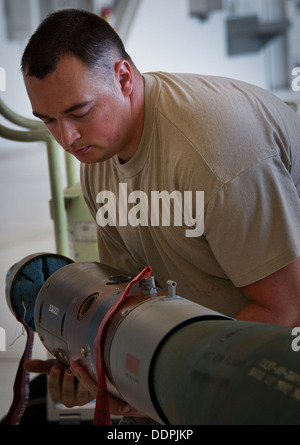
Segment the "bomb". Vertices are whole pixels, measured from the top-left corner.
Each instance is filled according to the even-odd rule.
[[[126,272],[120,272],[98,263],[75,263],[61,256],[36,254],[13,266],[8,273],[6,294],[9,306],[18,319],[25,306],[27,320],[50,353],[67,365],[73,360],[77,360],[94,380],[99,383],[99,369],[103,372],[107,389],[115,395],[160,424],[173,425],[246,424],[300,424],[300,363],[296,354],[291,347],[291,328],[260,323],[238,321],[178,296],[175,281],[167,281],[165,289],[158,287],[149,267],[133,278]]]

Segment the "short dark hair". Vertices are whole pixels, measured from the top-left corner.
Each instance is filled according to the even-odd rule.
[[[111,65],[112,61],[111,57],[113,53],[117,53],[121,60],[126,59],[132,66],[133,63],[130,57],[126,52],[122,41],[111,25],[97,15],[84,10],[72,9],[65,9],[54,12],[44,19],[30,39],[24,51],[21,64],[21,68],[24,75],[36,77],[42,79],[55,70],[60,59],[67,55],[75,55],[90,68],[96,68],[111,69]]]

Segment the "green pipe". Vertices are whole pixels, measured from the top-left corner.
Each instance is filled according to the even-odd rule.
[[[59,152],[57,144],[53,138],[48,138],[47,143],[48,163],[52,201],[51,214],[54,221],[54,227],[57,253],[67,256],[69,252],[67,234],[67,221],[65,207],[64,196],[62,190],[62,184],[60,170],[60,165]]]
[[[45,131],[45,127],[43,123],[39,121],[32,119],[26,118],[20,115],[12,110],[5,104],[1,98],[0,99],[0,114],[10,122],[25,128],[32,129],[44,129]]]
[[[68,187],[70,187],[74,185],[79,181],[77,168],[76,167],[76,161],[75,157],[70,154],[66,152],[65,153],[65,163],[66,167],[67,183]]]
[[[25,142],[34,142],[43,141],[45,142],[50,138],[49,133],[46,129],[37,129],[25,131],[14,130],[6,127],[2,125],[0,125],[0,136],[6,139],[14,141]]]
[[[21,131],[8,128],[4,125],[0,125],[0,136],[9,140],[21,142],[45,142],[47,146],[48,164],[50,180],[51,198],[51,215],[54,222],[54,227],[56,247],[57,254],[68,255],[69,253],[67,237],[67,221],[62,187],[58,145],[53,138],[44,125],[39,122],[30,119],[24,118],[11,110],[0,100],[0,114],[13,123],[29,129],[26,131]],[[74,180],[74,175],[70,167],[69,180]]]

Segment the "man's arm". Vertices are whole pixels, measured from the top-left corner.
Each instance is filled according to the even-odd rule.
[[[235,316],[236,320],[247,320],[289,326],[300,326],[300,257],[288,265],[269,276],[257,282],[242,288],[248,300],[248,304]]]

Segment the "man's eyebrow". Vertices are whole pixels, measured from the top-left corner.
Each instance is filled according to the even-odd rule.
[[[75,104],[65,110],[64,110],[62,114],[67,114],[77,110],[86,106],[87,105],[88,105],[93,101],[87,101],[81,103]],[[32,114],[38,118],[43,119],[49,119],[50,117],[46,115],[41,114],[37,112],[33,111]]]

